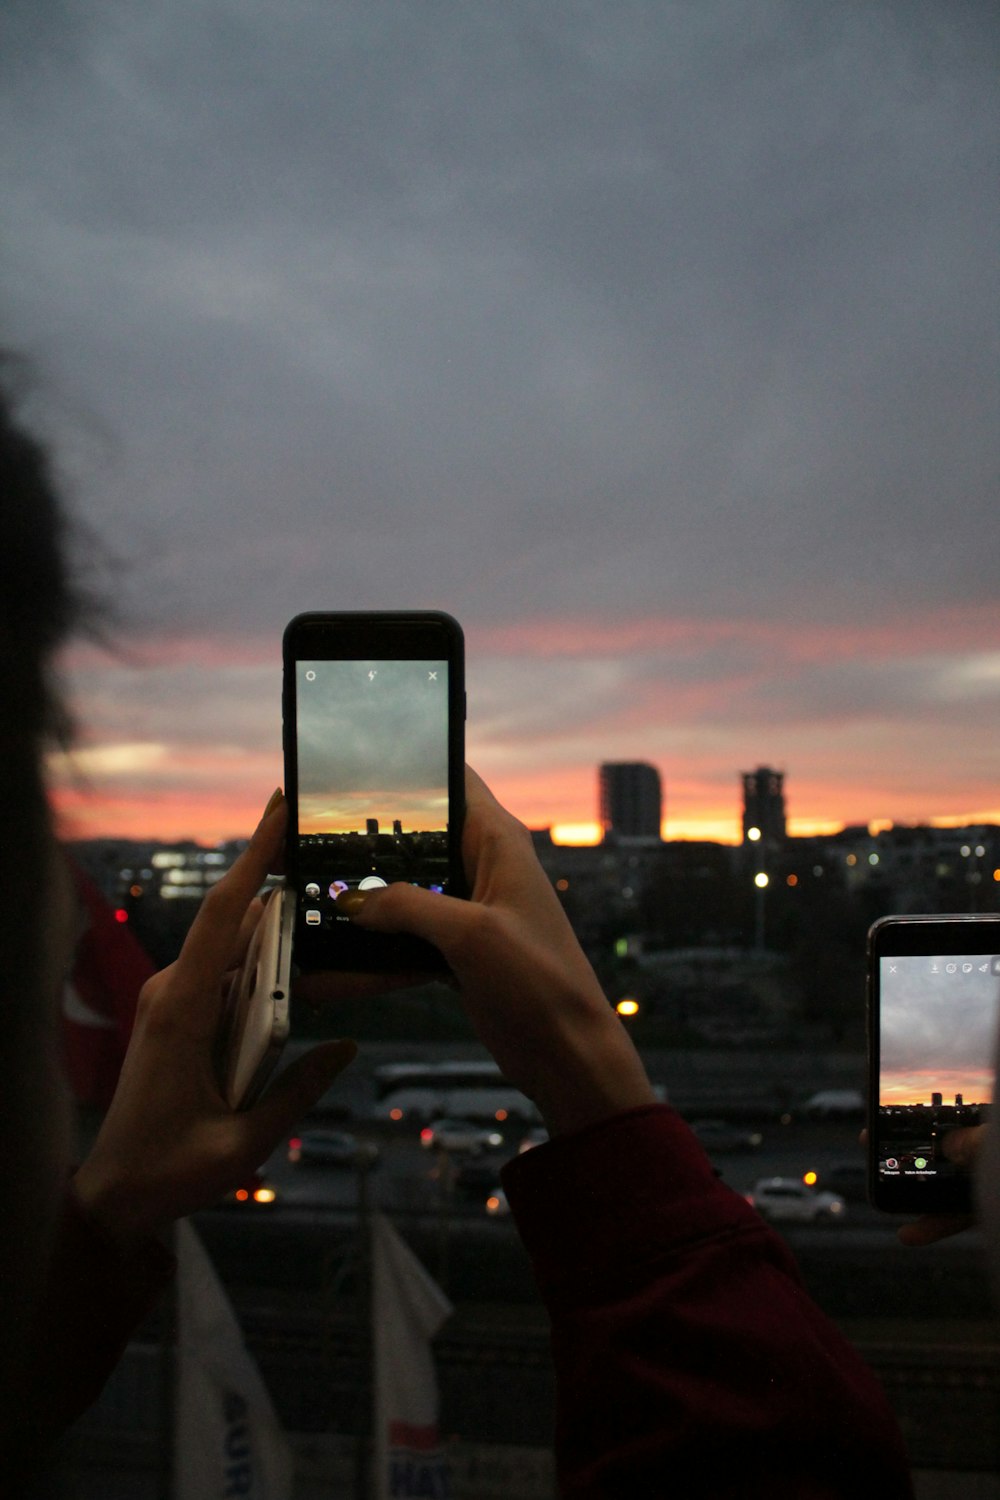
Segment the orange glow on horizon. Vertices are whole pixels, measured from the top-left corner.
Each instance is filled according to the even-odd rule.
[[[559,823],[551,825],[550,831],[553,842],[561,846],[580,847],[589,847],[600,843],[602,838],[602,829],[600,824],[594,821],[573,823]]]
[[[151,798],[83,794],[58,788],[51,797],[60,838],[70,841],[103,838],[117,838],[156,842],[194,842],[211,845],[248,837],[261,817],[265,801],[218,796],[166,795]]]
[[[961,1094],[966,1104],[991,1103],[993,1091],[993,1075],[988,1068],[980,1073],[951,1071],[911,1070],[883,1074],[880,1081],[879,1100],[881,1106],[916,1104],[930,1105],[932,1093],[941,1092],[945,1104],[951,1104],[957,1094]]]
[[[191,840],[209,845],[249,836],[259,819],[271,789],[280,779],[280,772],[257,792],[225,784],[225,775],[220,772],[217,792],[205,784],[194,790],[161,788],[153,794],[97,786],[91,789],[62,785],[53,789],[52,800],[61,836],[69,840],[106,837],[169,842]],[[596,845],[603,835],[597,819],[571,815],[581,802],[593,802],[593,773],[581,776],[567,797],[565,779],[556,776],[550,799],[545,797],[544,782],[533,778],[529,788],[518,778],[493,777],[491,785],[499,800],[530,828],[550,830],[554,843],[570,846]],[[742,838],[737,790],[724,808],[714,800],[718,793],[707,794],[702,801],[693,793],[686,809],[667,819],[662,832],[667,839],[738,844]],[[921,823],[940,828],[1000,824],[1000,807],[940,816],[879,820],[880,826]],[[867,826],[870,820],[850,815],[841,818],[789,817],[788,834],[798,837],[830,837],[849,825]],[[861,801],[864,795],[840,787],[830,792],[831,802]]]

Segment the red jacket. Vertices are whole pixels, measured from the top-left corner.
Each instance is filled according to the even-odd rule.
[[[646,1500],[672,1495],[709,1500],[824,1500],[870,1493],[886,1500],[913,1496],[901,1437],[879,1384],[857,1354],[807,1296],[787,1247],[740,1197],[720,1183],[700,1146],[673,1110],[654,1104],[524,1153],[503,1170],[504,1185],[550,1314],[557,1379],[556,1453],[561,1495],[577,1500],[613,1497]],[[172,1274],[173,1258],[153,1241],[122,1262],[69,1199],[58,1239],[43,1317],[28,1450],[36,1452],[95,1399],[132,1331]]]
[[[503,1170],[503,1183],[551,1318],[557,1382],[556,1457],[562,1497],[703,1497],[707,1500],[825,1500],[869,1494],[888,1500],[912,1496],[908,1462],[895,1419],[873,1374],[806,1293],[789,1250],[742,1198],[720,1182],[699,1144],[671,1108],[653,1104],[524,1153]]]

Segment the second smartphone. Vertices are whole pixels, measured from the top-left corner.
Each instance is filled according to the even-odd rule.
[[[869,1083],[868,1148],[869,1196],[874,1206],[893,1212],[940,1214],[972,1212],[971,1176],[949,1160],[942,1146],[951,1129],[984,1124],[992,1107],[993,1070],[1000,1005],[1000,917],[979,915],[889,917],[873,924],[868,941]]]
[[[464,640],[458,622],[443,612],[303,613],[288,623],[283,640],[283,733],[286,796],[289,806],[287,877],[296,894],[293,951],[300,970],[445,971],[444,961],[433,946],[406,935],[372,934],[354,926],[335,909],[338,893],[406,881],[434,892],[465,895],[460,846],[464,811]]]

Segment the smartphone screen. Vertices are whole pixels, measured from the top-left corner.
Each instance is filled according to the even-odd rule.
[[[993,1099],[993,1069],[1000,996],[1000,918],[960,917],[889,919],[877,924],[871,934],[869,973],[872,1033],[872,1106],[869,1122],[869,1175],[872,1199],[878,1207],[901,1212],[971,1212],[971,1182],[968,1174],[949,1160],[941,1148],[947,1133],[956,1128],[985,1124]]]
[[[289,872],[297,894],[294,961],[304,968],[359,966],[385,968],[419,960],[441,968],[441,958],[425,946],[364,933],[336,911],[336,897],[345,890],[368,890],[402,880],[439,894],[463,894],[459,845],[462,806],[464,690],[460,630],[446,615],[319,615],[299,617],[285,632],[285,724],[286,780],[290,803]]]

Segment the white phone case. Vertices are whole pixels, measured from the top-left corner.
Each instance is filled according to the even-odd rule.
[[[294,893],[283,885],[274,890],[250,942],[242,967],[233,977],[225,1003],[221,1048],[223,1093],[231,1109],[248,1109],[259,1097],[282,1052],[289,1030],[292,936],[295,906]]]

